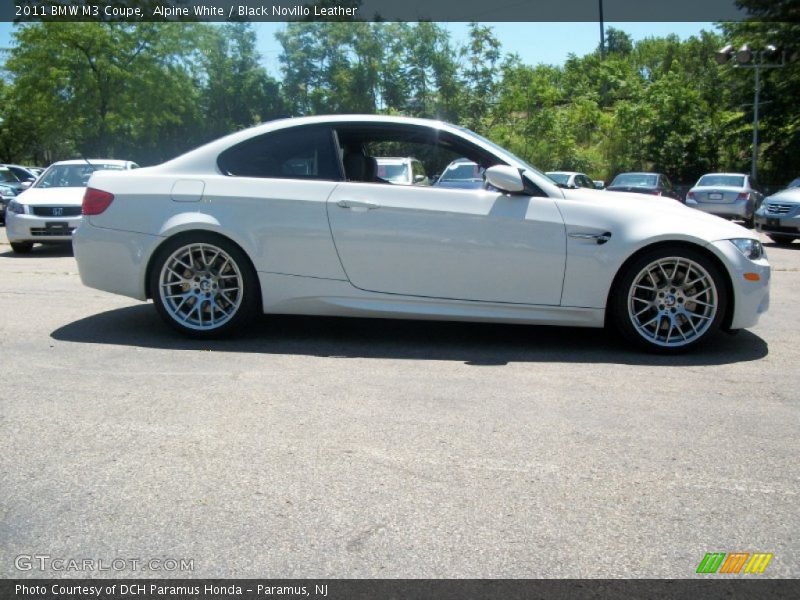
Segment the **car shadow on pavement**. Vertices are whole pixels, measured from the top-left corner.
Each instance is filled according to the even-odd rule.
[[[352,318],[286,316],[267,316],[258,320],[248,333],[238,338],[221,340],[194,340],[172,331],[157,315],[151,305],[143,304],[96,314],[65,325],[50,333],[53,339],[65,342],[118,345],[173,350],[229,352],[350,358],[377,358],[456,361],[475,366],[496,366],[519,362],[610,363],[654,366],[719,365],[758,360],[768,355],[768,345],[763,339],[747,330],[733,336],[718,332],[705,346],[691,353],[673,356],[662,356],[637,351],[613,334],[601,329],[472,323]]]
[[[780,244],[773,242],[764,242],[764,246],[769,249],[770,248],[782,249],[789,250],[800,250],[800,243],[784,244]]]
[[[0,253],[0,257],[7,257],[17,259],[56,257],[70,257],[74,255],[71,244],[49,244],[42,246],[36,246],[28,253],[17,253],[12,250],[8,250]]]

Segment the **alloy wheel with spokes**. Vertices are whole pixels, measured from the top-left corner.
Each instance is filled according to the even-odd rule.
[[[694,345],[718,328],[724,315],[726,303],[726,291],[717,268],[705,255],[686,249],[672,252],[661,250],[642,257],[632,265],[623,280],[612,308],[616,307],[617,324],[628,337],[651,348],[666,351],[679,351]]]
[[[254,307],[253,295],[254,277],[250,274],[247,261],[239,249],[226,240],[200,234],[198,239],[177,240],[163,249],[152,272],[151,289],[156,306],[167,322],[183,332],[203,337],[223,333],[251,315]]]

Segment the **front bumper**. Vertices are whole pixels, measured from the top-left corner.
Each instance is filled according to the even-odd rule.
[[[41,243],[60,242],[69,242],[72,238],[72,234],[77,227],[81,220],[81,216],[71,217],[43,217],[27,214],[20,214],[6,211],[6,233],[10,242],[37,242]]]
[[[733,330],[747,328],[756,325],[760,316],[768,310],[771,273],[770,265],[765,257],[754,261],[747,258],[728,240],[720,240],[709,244],[708,248],[718,255],[728,270],[733,290],[733,313],[729,328]],[[758,276],[757,280],[753,280],[753,274]]]
[[[786,204],[779,209],[786,212],[777,213],[771,212],[768,206],[764,205],[756,212],[755,219],[756,230],[767,234],[771,233],[790,236],[794,236],[800,238],[800,204],[792,205]]]

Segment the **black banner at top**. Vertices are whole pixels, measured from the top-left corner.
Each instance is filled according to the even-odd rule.
[[[602,10],[604,20],[610,22],[690,22],[735,21],[747,18],[747,12],[738,7],[735,0],[316,0],[3,0],[0,4],[0,20],[22,22],[55,21],[118,21],[135,22],[228,21],[357,20],[367,21],[504,22],[598,22]],[[794,20],[797,16],[789,9],[776,11],[771,20]]]

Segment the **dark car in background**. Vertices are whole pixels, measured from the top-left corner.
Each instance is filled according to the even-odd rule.
[[[20,182],[29,184],[34,182],[43,171],[35,172],[34,168],[12,164],[5,164],[0,166],[4,167],[10,170]]]
[[[17,196],[15,189],[5,184],[0,184],[0,222],[4,224],[6,219],[6,212],[9,202]]]
[[[638,172],[627,172],[618,174],[606,189],[606,191],[637,193],[668,197],[681,202],[685,201],[675,189],[668,177],[660,173]]]
[[[9,202],[23,191],[29,184],[25,185],[14,173],[11,169],[4,165],[0,165],[0,204],[2,207],[0,217],[5,224],[6,210]]]

